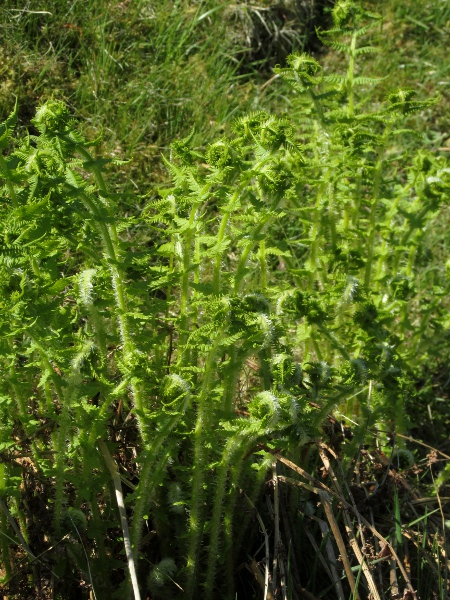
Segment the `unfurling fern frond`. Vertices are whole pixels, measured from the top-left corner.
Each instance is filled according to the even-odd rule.
[[[302,54],[292,54],[287,58],[288,68],[282,68],[278,66],[274,68],[275,73],[280,75],[291,84],[294,88],[300,92],[304,92],[317,85],[323,80],[323,70],[321,66],[317,61],[305,53]]]
[[[389,93],[387,97],[389,105],[386,109],[386,112],[398,112],[404,115],[408,115],[425,109],[435,104],[439,101],[440,96],[438,94],[435,98],[430,98],[424,101],[414,100],[413,99],[417,93],[411,89],[399,89]]]

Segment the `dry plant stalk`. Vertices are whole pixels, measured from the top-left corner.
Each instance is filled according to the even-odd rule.
[[[126,511],[124,503],[121,479],[115,463],[108,450],[106,445],[103,440],[98,440],[97,445],[104,459],[111,476],[115,490],[120,517],[124,541],[124,545],[127,559],[129,572],[135,600],[141,600],[133,554],[132,550],[127,518]]]
[[[360,597],[357,591],[355,579],[351,567],[349,558],[346,550],[346,546],[333,513],[333,511],[330,499],[327,493],[322,490],[318,490],[317,492],[321,500],[327,518],[340,553],[341,559],[343,563],[347,578],[350,585],[353,596],[358,600],[360,600]]]
[[[417,595],[410,581],[403,565],[391,544],[348,502],[345,499],[297,465],[284,457],[278,452],[268,449],[278,460],[309,481],[312,485],[287,477],[282,476],[278,476],[279,481],[302,487],[320,496],[320,492],[324,492],[338,499],[344,508],[351,510],[359,519],[372,533],[375,536],[388,547],[393,558],[396,562],[403,576],[408,592],[411,596],[412,600],[418,600]]]
[[[346,507],[344,507],[344,516],[345,524],[351,547],[362,569],[371,593],[374,600],[381,600],[381,599],[369,567],[367,563],[367,558],[363,554],[357,543],[350,516]],[[322,447],[319,447],[319,453],[326,470],[327,470],[330,475],[336,493],[341,497],[343,496],[342,490],[339,484],[338,480]],[[358,514],[355,507],[354,508],[355,514]]]

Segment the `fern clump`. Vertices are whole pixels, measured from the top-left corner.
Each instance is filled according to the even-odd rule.
[[[105,179],[114,161],[93,155],[98,140],[88,141],[63,102],[52,100],[39,107],[33,123],[39,134],[25,137],[8,153],[18,108],[0,125],[2,195],[0,229],[0,360],[3,375],[0,394],[0,448],[16,453],[26,444],[38,476],[52,482],[49,547],[75,527],[103,578],[118,565],[109,558],[120,525],[127,557],[125,587],[145,580],[154,597],[235,597],[235,565],[244,555],[242,541],[253,535],[251,519],[240,519],[251,495],[255,503],[277,450],[296,460],[310,452],[306,444],[319,435],[324,416],[337,407],[362,429],[358,444],[370,442],[369,429],[378,425],[401,434],[406,431],[405,400],[414,393],[408,377],[417,364],[436,352],[448,353],[448,324],[435,298],[448,292],[429,289],[418,271],[425,233],[449,194],[450,180],[446,161],[422,150],[410,158],[400,145],[408,131],[403,119],[412,113],[432,106],[436,99],[417,100],[409,90],[397,90],[371,112],[366,90],[378,80],[356,75],[357,56],[374,50],[362,40],[380,19],[350,0],[341,0],[333,8],[334,28],[320,32],[322,39],[348,56],[348,69],[344,75],[327,75],[316,60],[304,54],[293,55],[275,71],[292,86],[292,102],[302,104],[305,119],[301,122],[259,111],[236,119],[231,131],[204,149],[193,148],[193,134],[173,144],[171,159],[164,159],[173,184],[145,201],[143,212],[131,218],[120,216],[121,195],[110,192]],[[2,474],[2,497],[11,502],[18,469],[5,461]],[[91,573],[78,548],[67,546],[76,568]],[[1,549],[7,558],[9,541]]]

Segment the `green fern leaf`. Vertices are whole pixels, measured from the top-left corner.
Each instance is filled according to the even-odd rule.
[[[383,77],[374,77],[358,76],[360,77],[355,77],[353,81],[354,85],[374,85],[387,78]]]
[[[376,47],[372,46],[364,46],[357,48],[353,51],[355,56],[368,54],[372,54],[380,52],[380,49]]]

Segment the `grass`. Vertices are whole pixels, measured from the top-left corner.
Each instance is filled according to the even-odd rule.
[[[327,7],[306,10],[304,2],[281,2],[283,22],[277,22],[281,14],[270,10],[276,3],[269,1],[261,3],[259,12],[243,4],[182,1],[172,3],[161,1],[151,4],[137,0],[118,2],[49,0],[43,9],[39,2],[29,1],[20,9],[10,0],[4,0],[0,36],[2,55],[0,67],[0,110],[4,114],[10,110],[12,93],[20,97],[20,120],[25,124],[32,115],[35,105],[54,94],[67,101],[75,113],[88,120],[94,133],[104,129],[106,147],[121,157],[134,155],[135,183],[162,176],[159,155],[175,137],[187,135],[195,124],[199,140],[212,139],[236,115],[250,109],[290,110],[289,104],[283,103],[283,89],[269,83],[271,66],[283,61],[287,53],[309,41],[318,44],[311,31],[314,25],[322,26]],[[366,71],[394,74],[399,87],[412,86],[425,97],[441,93],[441,103],[417,122],[418,129],[437,147],[445,147],[449,125],[449,68],[444,56],[449,40],[450,8],[445,0],[411,4],[405,0],[371,1],[365,3],[385,16],[382,29],[374,41],[384,47],[381,55],[366,57]],[[324,60],[334,69],[338,55],[328,52]],[[378,86],[378,98],[382,97],[390,84],[388,79]]]
[[[95,0],[79,1],[49,0],[42,11],[41,3],[29,1],[19,10],[14,1],[6,0],[3,4],[0,38],[2,47],[0,101],[0,112],[9,112],[13,94],[19,95],[20,104],[19,120],[25,124],[33,114],[34,106],[53,95],[68,102],[75,113],[88,121],[94,135],[103,130],[106,149],[121,158],[133,156],[133,165],[124,171],[124,177],[142,192],[150,183],[164,179],[160,157],[174,138],[186,136],[194,126],[198,140],[208,141],[227,126],[230,119],[247,110],[267,107],[271,100],[259,95],[258,89],[271,65],[284,58],[290,50],[301,47],[311,34],[318,11],[314,2],[290,2],[278,9],[276,2],[264,2],[260,10],[242,3],[182,0],[173,3],[161,0],[151,3],[140,0],[111,1]]]

